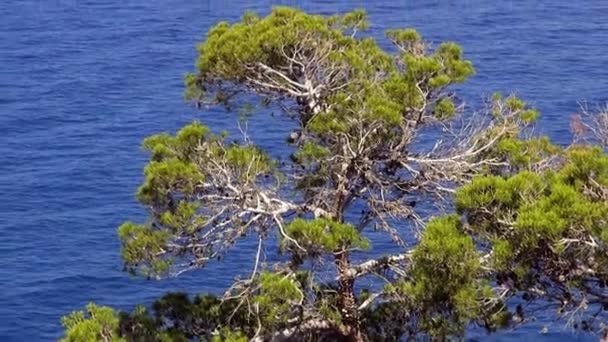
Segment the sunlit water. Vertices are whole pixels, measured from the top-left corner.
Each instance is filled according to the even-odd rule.
[[[219,128],[234,126],[236,115],[198,112],[182,102],[182,74],[192,69],[196,44],[210,26],[220,20],[235,20],[247,8],[265,13],[279,2],[190,0],[152,1],[4,0],[0,2],[0,286],[0,341],[45,341],[57,339],[61,333],[59,318],[64,314],[91,301],[127,309],[138,303],[148,303],[167,290],[221,291],[238,271],[244,272],[250,267],[253,247],[245,242],[243,250],[235,250],[225,261],[172,280],[152,281],[131,277],[122,272],[115,229],[124,219],[145,219],[132,194],[140,182],[145,156],[139,149],[142,138],[157,131],[173,130],[196,118]],[[568,120],[582,99],[593,105],[608,101],[608,2],[599,1],[558,1],[544,5],[529,1],[355,1],[281,2],[326,14],[362,7],[371,13],[371,33],[379,38],[385,28],[414,26],[430,41],[452,40],[461,43],[478,72],[459,93],[472,104],[494,91],[516,92],[543,111],[539,130],[561,143],[569,141]],[[258,144],[271,148],[279,156],[287,121],[267,116],[260,122],[252,122],[250,132]],[[540,324],[497,335],[493,339],[574,339],[552,324],[548,335],[539,335]],[[373,245],[381,251],[385,246],[380,240]]]

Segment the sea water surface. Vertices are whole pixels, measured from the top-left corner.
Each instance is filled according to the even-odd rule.
[[[460,95],[473,104],[494,91],[515,92],[541,109],[542,115],[538,130],[561,143],[569,142],[568,119],[584,100],[593,106],[608,102],[608,1],[337,1],[83,0],[2,0],[0,8],[0,341],[50,341],[61,337],[60,317],[92,301],[129,310],[137,303],[149,303],[165,291],[220,292],[238,271],[247,270],[251,264],[250,246],[230,254],[225,261],[175,279],[156,281],[134,278],[122,271],[115,228],[126,219],[143,220],[145,214],[132,195],[141,181],[146,156],[139,150],[142,138],[157,131],[172,131],[197,118],[216,128],[234,127],[237,116],[196,111],[182,101],[182,75],[193,69],[196,43],[202,40],[207,29],[220,20],[235,21],[246,8],[266,13],[273,4],[294,5],[313,12],[329,14],[364,7],[370,14],[371,34],[379,38],[386,28],[415,27],[431,42],[450,40],[462,44],[466,54],[476,65],[477,73],[461,90]],[[255,141],[279,154],[286,123],[284,119],[267,117],[261,122],[252,122],[250,129]],[[550,334],[539,336],[540,323],[491,337],[495,340],[579,339],[586,338],[565,332],[548,322]]]

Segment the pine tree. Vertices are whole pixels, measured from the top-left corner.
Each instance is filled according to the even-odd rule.
[[[564,312],[592,303],[604,304],[606,250],[608,213],[608,158],[601,146],[579,145],[561,149],[546,138],[533,135],[531,128],[540,114],[517,97],[496,95],[474,112],[456,96],[451,86],[464,82],[475,71],[457,44],[449,42],[433,47],[412,28],[386,31],[393,50],[382,49],[376,40],[363,34],[368,27],[366,12],[359,10],[335,16],[312,15],[293,8],[277,7],[265,18],[248,12],[237,23],[220,22],[209,30],[205,41],[198,46],[197,71],[186,76],[186,97],[202,108],[225,107],[227,115],[243,111],[255,112],[280,109],[297,127],[280,144],[296,152],[280,160],[274,159],[242,130],[242,138],[215,133],[198,121],[174,133],[149,136],[142,145],[151,157],[136,197],[150,212],[146,223],[125,222],[119,229],[124,263],[129,271],[151,277],[173,276],[201,267],[229,253],[239,239],[254,236],[258,244],[252,272],[235,281],[222,297],[202,296],[192,301],[184,295],[170,294],[155,303],[152,314],[141,307],[113,326],[115,336],[127,336],[132,340],[199,338],[206,340],[308,340],[393,341],[422,334],[438,339],[464,336],[466,328],[476,324],[492,331],[522,317],[521,307],[513,308],[510,301],[514,296],[560,303]],[[580,119],[581,137],[595,133],[600,144],[606,131],[604,116],[597,115],[594,120]],[[380,231],[394,242],[397,253],[384,255],[373,248],[369,235]],[[276,263],[264,262],[261,251],[274,245],[282,255]],[[72,318],[66,326],[71,332],[76,325]]]

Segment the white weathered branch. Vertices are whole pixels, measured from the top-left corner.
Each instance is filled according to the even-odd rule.
[[[351,278],[356,278],[370,273],[379,269],[410,260],[412,256],[412,252],[410,251],[405,253],[388,256],[377,259],[369,260],[360,264],[353,266],[349,268],[345,275]]]
[[[311,331],[321,331],[329,329],[333,326],[328,320],[322,320],[316,319],[307,321],[297,326],[284,329],[270,334],[265,336],[258,336],[250,340],[252,342],[284,342],[291,341],[295,336],[299,332],[305,333]]]

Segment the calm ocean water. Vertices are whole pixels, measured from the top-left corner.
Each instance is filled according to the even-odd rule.
[[[174,280],[152,281],[131,277],[122,272],[115,229],[125,219],[144,219],[144,213],[132,196],[140,181],[145,158],[139,148],[142,138],[157,131],[173,130],[194,119],[200,119],[218,128],[233,126],[237,117],[195,111],[182,101],[182,75],[193,68],[195,45],[210,26],[220,20],[235,20],[247,8],[266,13],[273,4],[295,5],[314,12],[331,13],[361,7],[370,11],[372,34],[379,37],[385,28],[415,26],[430,41],[452,40],[459,42],[476,65],[477,75],[459,93],[472,103],[495,91],[516,92],[542,110],[539,130],[561,143],[569,141],[568,118],[583,100],[593,105],[608,102],[608,1],[555,1],[551,4],[522,1],[241,1],[178,0],[164,1],[4,0],[0,2],[0,287],[0,341],[54,341],[61,335],[60,316],[91,301],[127,309],[138,303],[148,303],[167,290],[219,291],[230,282],[235,272],[250,267],[249,251],[235,251],[224,262]],[[582,339],[551,326],[551,334],[539,336],[540,324],[531,326],[494,336],[493,340]],[[283,139],[284,121],[269,118],[251,126],[252,135],[261,145],[270,146]]]

